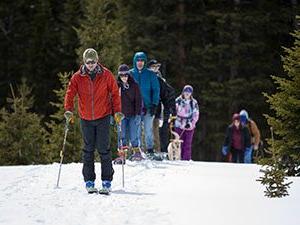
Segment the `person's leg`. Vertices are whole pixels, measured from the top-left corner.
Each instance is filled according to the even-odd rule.
[[[97,119],[96,134],[96,146],[101,158],[101,177],[102,181],[104,180],[108,181],[112,181],[113,177],[113,173],[114,173],[112,165],[112,156],[109,144],[110,140],[109,139],[109,131],[110,129],[109,116],[107,116],[98,120]]]
[[[141,128],[139,128],[141,124],[141,116],[139,115],[135,116],[130,117],[129,124],[129,131],[130,141],[133,148],[139,147],[139,136],[137,131]]]
[[[160,142],[161,148],[161,152],[165,152],[169,151],[167,149],[169,141],[169,124],[167,120],[163,122],[163,126],[159,129]]]
[[[83,167],[82,172],[84,179],[85,182],[90,181],[95,181],[96,177],[94,165],[94,155],[95,147],[96,129],[92,121],[80,120],[81,129],[84,143],[82,161],[83,159]]]
[[[153,153],[154,142],[153,141],[153,119],[155,118],[148,113],[144,116],[144,130],[145,136],[146,148],[148,152],[149,153]]]
[[[252,163],[252,159],[253,145],[248,149],[245,149],[244,156],[244,161],[243,159],[244,163]]]
[[[154,141],[154,145],[157,151],[160,151],[161,146],[160,144],[160,140],[159,129],[160,131],[159,124],[159,120],[158,118],[154,118],[153,125],[153,133]]]
[[[240,150],[239,153],[239,163],[244,163],[245,156],[245,152],[242,150]]]
[[[182,155],[182,160],[191,160],[192,150],[192,142],[193,138],[194,130],[185,130],[183,136],[184,134],[184,142],[183,142],[185,150],[184,151]]]
[[[238,153],[236,149],[232,148],[231,149],[232,161],[233,163],[237,163],[238,161],[238,154],[237,156]]]

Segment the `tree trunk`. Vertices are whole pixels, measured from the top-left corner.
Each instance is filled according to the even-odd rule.
[[[185,81],[184,71],[184,67],[186,63],[186,57],[185,44],[184,31],[184,27],[186,22],[185,13],[185,5],[184,0],[180,0],[178,3],[176,11],[177,17],[178,32],[177,33],[177,47],[178,61],[177,59],[178,64],[178,68],[176,71],[176,79],[179,86],[183,86],[186,82]]]

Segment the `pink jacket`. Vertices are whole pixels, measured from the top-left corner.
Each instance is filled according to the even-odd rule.
[[[175,127],[182,129],[191,130],[195,129],[196,124],[199,118],[199,108],[197,100],[193,99],[195,98],[185,100],[181,95],[176,99],[176,107],[177,117],[175,121]],[[189,128],[185,128],[186,124],[189,124],[190,126]]]

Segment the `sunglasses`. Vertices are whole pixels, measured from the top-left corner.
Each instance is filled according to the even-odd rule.
[[[128,74],[120,74],[119,73],[120,77],[128,77]]]
[[[89,65],[92,64],[96,64],[96,61],[87,61],[85,64]]]

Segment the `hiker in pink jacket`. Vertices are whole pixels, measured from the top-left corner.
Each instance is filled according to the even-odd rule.
[[[176,100],[176,107],[177,117],[175,121],[175,130],[180,136],[183,141],[181,155],[181,159],[184,160],[191,160],[192,150],[191,148],[192,144],[193,136],[196,124],[199,118],[199,108],[197,100],[195,100],[192,96],[193,90],[192,86],[188,85],[186,85],[183,89],[182,93]]]

